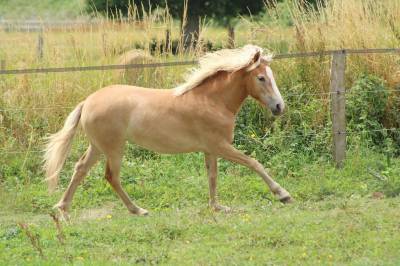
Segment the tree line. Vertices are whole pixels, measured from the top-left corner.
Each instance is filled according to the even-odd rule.
[[[273,7],[276,3],[286,1],[284,0],[253,0],[249,1],[243,0],[217,0],[219,1],[209,0],[204,1],[196,0],[87,0],[88,11],[95,10],[106,15],[111,16],[118,14],[128,15],[131,4],[135,5],[139,10],[139,15],[146,13],[152,8],[158,7],[167,8],[174,18],[180,19],[183,31],[182,34],[183,42],[186,47],[197,40],[201,19],[212,19],[217,22],[228,28],[230,37],[233,38],[233,29],[232,20],[238,16],[251,15],[257,15],[269,7]],[[305,6],[315,6],[325,0],[288,0],[295,1]]]

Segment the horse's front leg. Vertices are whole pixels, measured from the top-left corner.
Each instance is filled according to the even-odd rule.
[[[244,154],[236,149],[230,145],[224,145],[219,151],[219,155],[224,158],[233,162],[235,162],[245,166],[258,173],[263,179],[267,184],[272,192],[276,195],[279,200],[284,203],[289,203],[293,201],[289,193],[269,176],[262,165],[256,160]]]
[[[205,153],[205,163],[207,171],[208,178],[209,180],[209,194],[210,198],[209,201],[209,205],[213,210],[218,211],[230,212],[231,208],[218,204],[217,199],[217,175],[218,169],[217,162],[217,158],[216,156],[211,154]]]

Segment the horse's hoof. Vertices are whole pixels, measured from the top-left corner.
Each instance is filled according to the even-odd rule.
[[[53,210],[54,209],[58,211],[58,217],[60,220],[60,221],[69,223],[71,220],[71,216],[70,218],[69,213],[66,207],[59,203],[57,203],[57,204],[53,206]]]
[[[294,201],[292,197],[290,196],[286,196],[284,197],[280,199],[279,198],[280,202],[281,202],[285,204],[293,203]]]
[[[71,219],[68,211],[61,207],[62,206],[55,205],[53,208],[58,210],[59,215],[58,216],[58,217],[61,221],[69,223]]]
[[[232,208],[225,206],[217,204],[215,205],[213,205],[212,208],[214,211],[219,212],[229,213],[232,212]]]
[[[138,208],[138,209],[132,212],[134,214],[140,216],[147,216],[149,214],[149,210],[148,212],[147,210],[142,208]]]

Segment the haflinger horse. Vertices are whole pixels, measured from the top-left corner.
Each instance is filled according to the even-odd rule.
[[[60,172],[70,150],[72,139],[80,124],[90,143],[86,151],[76,164],[69,186],[55,207],[66,217],[75,191],[89,170],[99,159],[100,155],[104,154],[106,158],[105,177],[131,213],[144,216],[149,212],[135,204],[121,186],[120,179],[120,171],[125,143],[129,141],[147,149],[160,153],[171,154],[195,152],[202,152],[205,156],[205,164],[209,181],[209,206],[216,211],[227,211],[231,209],[218,203],[216,194],[217,176],[217,159],[222,158],[246,166],[259,174],[279,200],[285,203],[293,201],[290,194],[269,176],[262,165],[256,160],[235,149],[232,145],[234,134],[235,119],[243,102],[249,95],[255,99],[263,106],[270,109],[275,116],[284,112],[284,102],[276,84],[270,65],[272,55],[263,55],[262,47],[247,45],[238,49],[225,49],[205,55],[199,59],[199,67],[191,72],[185,83],[171,90],[163,89],[154,89],[123,85],[112,85],[96,91],[79,104],[69,115],[62,129],[49,137],[44,156],[44,167],[50,191],[54,191],[57,185]]]

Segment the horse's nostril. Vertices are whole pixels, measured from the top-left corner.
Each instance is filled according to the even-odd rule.
[[[283,111],[281,109],[281,105],[279,104],[276,105],[276,109],[278,112]]]

